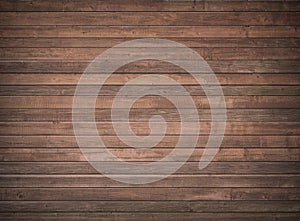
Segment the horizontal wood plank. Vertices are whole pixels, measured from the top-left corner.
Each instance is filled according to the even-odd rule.
[[[256,212],[254,213],[263,212],[299,212],[299,201],[266,201],[268,202],[260,201],[155,201],[151,202],[147,201],[76,201],[59,201],[55,202],[51,201],[4,201],[0,203],[0,211],[3,212],[140,212],[171,212],[176,211],[180,213],[187,212],[199,213],[204,212],[215,212],[219,213],[224,212]]]
[[[258,1],[253,2],[241,1],[226,2],[218,1],[210,1],[206,2],[198,1],[180,1],[173,0],[169,1],[153,0],[149,1],[143,0],[124,1],[120,0],[112,1],[78,0],[74,3],[67,0],[26,0],[21,1],[3,0],[1,3],[0,11],[202,11],[274,11],[300,11],[299,3],[291,1],[280,2]]]
[[[266,60],[230,61],[208,61],[208,63],[214,72],[219,73],[270,73],[299,73],[300,67],[299,61],[295,60]],[[53,73],[62,72],[66,74],[73,73],[82,73],[90,63],[90,61],[51,61],[0,61],[0,73],[14,72],[21,73]],[[141,61],[130,65],[126,65],[116,71],[119,73],[180,73],[184,72],[183,70],[174,65],[163,62]],[[270,84],[273,81],[269,81]]]
[[[113,37],[111,38],[120,37],[148,38],[189,37],[225,37],[223,38],[232,37],[250,37],[248,38],[267,37],[271,38],[276,37],[300,37],[299,26],[225,26],[184,26],[179,28],[174,26],[138,26],[140,27],[132,26],[0,26],[0,37]]]
[[[285,135],[277,136],[252,136],[247,135],[239,136],[230,136],[226,135],[222,142],[221,148],[229,147],[234,148],[242,147],[245,148],[254,148],[258,147],[263,148],[298,148],[300,145],[300,136],[289,136]],[[59,148],[65,147],[66,148],[74,147],[78,147],[76,140],[74,136],[34,136],[0,136],[0,147],[27,147],[48,148],[52,147]],[[156,146],[162,148],[174,147],[177,141],[178,137],[174,136],[165,136],[162,141]],[[124,147],[124,143],[121,142],[117,137],[113,136],[102,136],[103,141],[109,141],[111,147]],[[92,137],[82,137],[82,139],[85,139],[86,147],[97,147],[97,144],[94,143]],[[201,139],[198,140],[197,147],[205,147],[209,136],[201,136]],[[190,147],[190,145],[180,145],[177,147]]]
[[[24,38],[20,37],[21,38],[0,38],[0,47],[7,48],[11,47],[12,48],[44,48],[42,47],[49,48],[81,48],[79,47],[85,48],[112,47],[125,41],[133,40],[136,38],[103,38],[99,37],[79,38],[61,38],[57,37],[53,38],[36,38],[28,37]],[[212,37],[210,38],[167,38],[169,39],[185,45],[189,47],[195,47],[193,48],[202,47],[215,48],[219,47],[223,48],[228,47],[245,47],[249,48],[266,47],[271,48],[300,47],[300,38],[233,38],[220,38]]]
[[[178,188],[121,188],[86,188],[82,189],[76,188],[10,188],[6,189],[0,188],[1,200],[101,200],[105,199],[114,200],[300,200],[299,194],[300,188],[220,188],[180,188],[180,192]]]
[[[198,187],[196,188],[205,187],[299,187],[299,183],[300,175],[296,174],[241,174],[243,175],[235,174],[195,174],[191,175],[171,175],[161,181],[157,182],[139,185],[139,187]],[[12,174],[10,175],[0,174],[0,187],[5,187],[9,188],[18,187],[39,187],[43,188],[47,187],[51,188],[60,187],[70,188],[75,187],[80,187],[84,188],[89,187],[137,187],[133,184],[122,183],[111,179],[100,174],[88,174],[82,175],[78,174],[74,175],[67,174],[61,175],[48,175],[44,174],[40,175],[34,174]],[[136,175],[145,178],[152,175]]]
[[[211,162],[204,170],[199,170],[199,162],[187,162],[174,174],[187,174],[191,175],[200,174],[295,174],[299,173],[300,166],[300,162]],[[0,162],[0,174],[72,174],[98,174],[98,172],[91,166],[89,162]],[[121,176],[128,175],[126,176],[149,175],[158,176],[158,178],[165,174],[161,171],[146,171],[142,168],[133,172],[126,166],[125,166],[119,170],[122,170],[109,175]],[[103,167],[107,167],[114,166],[112,162],[94,162],[95,166],[97,163]],[[165,162],[164,167],[166,169],[174,166],[174,164],[179,162]]]
[[[192,49],[202,56],[206,60],[258,60],[256,59],[265,60],[300,60],[300,48],[194,48]],[[106,48],[0,48],[0,59],[3,60],[71,60],[92,60],[108,49]],[[114,60],[119,60],[128,58],[139,55],[140,56],[147,55],[151,49],[151,54],[158,56],[162,54],[161,49],[158,49],[142,47],[137,50],[132,48],[119,48],[117,53],[110,53],[109,59]],[[184,50],[180,48],[169,48],[163,55],[174,60],[174,54],[180,54]],[[185,57],[187,61],[194,59],[190,57]]]
[[[12,96],[14,97],[6,96],[0,96],[0,108],[39,108],[54,108],[58,109],[65,108],[72,108],[73,100],[73,96]],[[275,96],[225,96],[226,108],[298,108],[300,97],[298,96],[286,96],[279,99]],[[164,97],[158,96],[147,96],[139,99],[132,105],[131,109],[142,108],[169,108],[174,109],[174,105]],[[96,108],[111,108],[114,97],[110,96],[101,96],[96,98],[95,105]],[[210,108],[210,106],[207,97],[203,96],[191,96],[197,108]],[[131,98],[125,96],[122,99],[122,103],[117,106],[119,108],[125,108],[125,102],[131,102]],[[184,102],[185,98],[184,96],[176,97],[169,96],[168,99],[177,99],[178,102]],[[91,108],[90,104],[86,103],[82,103],[80,108]],[[81,100],[85,99],[91,103],[91,97],[84,96]],[[211,96],[212,101],[216,101],[221,98]]]
[[[66,74],[52,74],[42,73],[30,74],[24,73],[12,74],[2,73],[0,83],[2,85],[13,85],[11,86],[21,85],[77,85],[82,75],[83,74],[72,74],[74,73]],[[218,80],[221,85],[270,85],[300,85],[300,75],[296,74],[284,74],[216,74]],[[136,85],[136,83],[127,82],[134,79],[137,77],[145,75],[146,74],[127,74],[115,73],[110,76],[105,82],[103,86],[108,85],[112,86],[121,85]],[[161,74],[159,75],[171,78],[181,85],[197,85],[199,90],[199,82],[194,79],[191,75],[187,74]],[[102,74],[94,74],[89,76],[89,80],[86,80],[83,85],[88,85],[93,89],[92,85],[99,85],[98,81],[108,75]],[[166,85],[164,84],[160,84],[159,78],[156,85]],[[202,77],[209,77],[210,75],[203,74]],[[200,82],[204,85],[209,85],[204,82]],[[149,82],[144,81],[144,83],[149,85]],[[170,86],[174,83],[170,83],[169,86]]]
[[[24,122],[20,123],[10,122],[2,122],[0,125],[0,132],[2,136],[13,135],[21,136],[32,135],[74,136],[73,124],[69,122]],[[281,123],[273,122],[227,122],[226,125],[225,135],[300,135],[300,122],[279,122]],[[97,136],[98,134],[105,135],[115,135],[116,133],[111,122],[97,122],[98,131],[95,132],[91,126],[93,123],[89,124],[85,122],[83,123],[78,123],[81,128],[77,135],[84,136]],[[191,132],[195,131],[195,128],[199,127],[199,123],[191,122],[187,125],[186,123],[181,127],[181,122],[166,122],[166,135],[196,135]],[[131,130],[138,135],[147,135],[150,133],[149,122],[130,122]],[[210,135],[210,122],[200,122],[201,129],[198,135]],[[160,136],[160,127],[162,127],[162,122],[151,122],[152,135]],[[125,131],[121,130],[117,136],[128,136]],[[127,123],[123,122],[119,122],[119,125],[126,125]],[[219,135],[214,133],[212,131],[212,135]]]
[[[0,96],[32,96],[36,95],[43,96],[59,95],[68,96],[72,96],[75,94],[76,86],[70,85],[59,85],[61,86],[54,85],[48,86],[50,85],[40,86],[41,85],[31,86],[26,85],[20,86],[10,86],[2,85],[0,88]],[[263,86],[222,86],[222,89],[225,96],[236,96],[249,95],[247,96],[258,95],[283,96],[290,95],[295,96],[300,94],[300,86]],[[103,85],[99,92],[99,96],[115,95],[123,87],[118,85]],[[194,85],[185,85],[184,87],[190,95],[199,95],[204,97],[205,93],[201,86]],[[98,87],[96,86],[89,85],[80,87],[85,91],[85,95],[92,95],[92,90]],[[136,95],[140,94],[138,90],[141,90],[141,86],[130,85],[126,87],[133,89],[133,92],[136,91]],[[214,86],[208,86],[204,89],[210,92],[212,95],[214,91]],[[153,85],[152,88],[159,90],[163,88],[164,86]],[[179,86],[171,86],[172,90],[179,89]]]
[[[56,161],[60,162],[73,161],[86,161],[86,159],[79,149],[67,148],[0,148],[0,159],[2,162],[19,161],[27,162],[42,161]],[[291,161],[300,161],[300,149],[293,148],[289,149],[280,148],[276,149],[259,148],[253,149],[255,148],[230,148],[226,149],[222,148],[213,160],[214,161]],[[132,161],[147,162],[159,161],[170,153],[173,149],[157,148],[145,150],[130,148],[109,148],[109,151],[120,159],[130,162]],[[89,148],[89,153],[87,154],[91,160],[100,161],[108,161],[113,160],[103,156],[93,157],[99,152],[99,148]],[[188,160],[190,161],[199,161],[204,149],[196,149]],[[179,150],[183,155],[186,150],[186,147]]]
[[[227,109],[227,122],[298,122],[300,118],[300,109]],[[0,122],[72,122],[72,109],[0,109]],[[130,112],[130,122],[145,122],[155,115],[161,115],[167,122],[179,122],[180,120],[179,115],[176,109],[147,109],[132,109]],[[111,109],[95,109],[95,120],[104,122],[111,121]],[[202,122],[211,121],[211,111],[208,109],[198,109],[199,114],[199,118]],[[189,115],[188,121],[194,121],[195,119],[194,115]],[[221,120],[221,115],[216,115],[214,120]],[[86,123],[90,121],[90,119],[86,119]],[[128,120],[125,117],[124,120]]]
[[[58,12],[0,12],[0,25],[70,25],[103,25],[107,26],[122,25],[143,26],[147,25],[152,26],[156,25],[163,26],[205,26],[239,25],[299,25],[300,13],[296,12],[204,12],[200,13],[196,12],[135,12],[137,13],[127,12]]]
[[[48,220],[59,219],[69,221],[86,219],[91,220],[103,220],[112,221],[116,219],[121,221],[126,220],[137,221],[141,220],[150,221],[154,221],[160,219],[168,221],[179,221],[183,220],[191,221],[199,219],[203,220],[226,221],[237,221],[241,220],[250,221],[254,220],[261,221],[272,221],[275,219],[279,221],[294,221],[299,217],[299,213],[214,213],[174,213],[176,212],[168,213],[116,213],[112,212],[106,213],[99,213],[97,212],[93,213],[81,212],[69,213],[63,212],[61,213],[1,213],[0,217],[8,221],[13,220],[11,221],[41,220],[39,219]]]

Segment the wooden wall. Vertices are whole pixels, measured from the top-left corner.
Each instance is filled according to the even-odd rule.
[[[152,0],[148,1],[44,0],[0,0],[0,136],[0,220],[9,220],[208,220],[298,220],[300,209],[300,168],[299,129],[300,39],[300,4],[295,1],[280,2],[276,1],[175,1]],[[102,127],[101,131],[114,154],[126,160],[155,161],[168,154],[176,142],[178,135],[178,117],[174,108],[168,101],[158,97],[147,97],[140,100],[132,111],[132,127],[142,134],[147,133],[147,123],[150,116],[159,113],[169,121],[170,130],[161,143],[152,151],[135,151],[121,144],[110,127],[109,110],[114,95],[127,80],[144,73],[161,73],[172,77],[185,86],[195,98],[203,123],[197,148],[187,163],[176,173],[166,179],[151,184],[133,185],[116,182],[98,173],[85,160],[76,143],[71,122],[71,110],[74,91],[81,74],[92,59],[106,49],[124,41],[144,37],[157,37],[175,40],[192,48],[205,58],[216,74],[223,88],[228,109],[228,120],[225,137],[220,150],[213,162],[204,170],[198,170],[197,165],[209,134],[210,116],[209,106],[203,93],[188,74],[174,66],[159,62],[137,62],[119,69],[104,88],[97,109],[96,119]]]

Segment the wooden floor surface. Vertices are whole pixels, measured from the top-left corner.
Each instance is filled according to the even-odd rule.
[[[0,210],[0,220],[231,220],[251,220],[274,221],[299,220],[300,212],[300,3],[296,1],[227,1],[173,0],[99,0],[0,0]],[[130,117],[132,130],[139,135],[149,135],[148,121],[151,116],[159,114],[166,119],[168,128],[165,137],[155,148],[144,150],[134,150],[120,141],[112,127],[110,111],[115,95],[126,82],[144,74],[159,74],[173,78],[187,89],[194,99],[201,121],[199,139],[195,150],[189,159],[177,172],[163,180],[148,184],[136,185],[117,182],[97,172],[86,160],[76,142],[72,125],[72,103],[77,83],[88,64],[98,55],[110,47],[128,40],[147,37],[154,38],[164,38],[184,44],[197,52],[205,59],[216,74],[224,92],[227,109],[227,123],[224,138],[219,152],[206,169],[198,170],[198,163],[207,142],[211,127],[211,115],[210,106],[204,92],[193,77],[175,65],[159,61],[140,61],[120,67],[107,81],[100,93],[96,103],[96,119],[99,132],[112,153],[125,161],[153,162],[161,159],[172,151],[180,134],[180,118],[174,105],[164,98],[157,96],[147,96],[140,99],[133,105]],[[86,85],[86,96],[90,96],[96,84],[92,81]],[[86,141],[91,149],[96,145],[86,137]],[[94,73],[95,80],[105,73]],[[146,171],[136,176],[149,176]],[[191,128],[195,122],[191,116],[190,121]],[[192,148],[184,144],[180,149]],[[176,98],[184,102],[185,96]],[[188,137],[196,134],[183,134]],[[107,163],[107,159],[102,159],[103,163]],[[87,136],[92,132],[87,130]]]

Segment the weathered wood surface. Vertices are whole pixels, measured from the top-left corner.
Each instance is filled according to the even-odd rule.
[[[205,26],[240,25],[299,25],[300,14],[297,12],[232,12],[205,12],[201,13],[195,12],[138,12],[134,13],[130,12],[118,12],[117,14],[113,12],[103,12],[101,13],[95,12],[19,12],[0,12],[1,22],[0,20],[0,25],[58,25],[102,25],[115,26],[113,25],[143,26],[147,25],[152,26],[156,25],[161,26],[192,26],[205,25]]]
[[[0,148],[0,159],[5,162],[16,161],[24,162],[39,161],[55,161],[59,162],[70,161],[87,161],[79,149],[75,148]],[[222,148],[214,159],[214,161],[300,161],[300,150],[293,148],[271,148],[267,149],[257,148],[227,148],[229,149]],[[171,148],[156,148],[152,150],[142,150],[130,148],[109,148],[109,151],[121,159],[128,161],[144,161],[151,162],[160,160],[171,152]],[[203,153],[203,148],[197,148],[189,159],[189,161],[198,161]],[[100,150],[96,148],[89,148],[89,156],[91,157]],[[103,157],[96,160],[106,161],[111,160]],[[187,148],[183,148],[179,150],[182,154]]]
[[[228,12],[237,11],[289,11],[299,11],[300,9],[299,4],[293,1],[280,2],[256,1],[258,2],[236,1],[229,2],[217,1],[209,1],[205,2],[201,1],[177,0],[164,1],[158,0],[139,0],[127,1],[117,0],[112,2],[103,0],[99,1],[91,0],[77,0],[76,3],[68,0],[25,0],[21,1],[3,0],[0,9],[2,11],[79,11],[131,11],[129,12],[136,11],[188,11],[188,12],[195,11],[230,11]]]
[[[143,220],[147,221],[164,220],[177,221],[186,220],[191,221],[200,219],[203,220],[230,220],[237,221],[241,220],[250,221],[254,220],[265,221],[272,221],[275,219],[281,221],[293,221],[299,219],[299,213],[278,213],[274,212],[270,213],[249,213],[245,212],[239,213],[215,213],[217,212],[209,213],[184,213],[168,212],[150,213],[120,212],[92,212],[73,212],[75,213],[68,212],[42,213],[44,212],[39,213],[21,212],[13,213],[1,213],[0,215],[2,219],[15,221],[20,220],[24,221],[25,220],[53,220],[80,220],[84,219],[93,220],[106,220],[111,221],[116,220]]]
[[[235,135],[231,136],[224,136],[224,138],[221,147],[242,147],[246,148],[250,147],[273,148],[288,147],[292,147],[297,148],[300,144],[300,140],[299,136],[281,135],[272,135],[274,136],[266,135],[242,135],[240,136]],[[65,147],[78,147],[74,136],[54,136],[53,134],[50,136],[0,136],[0,147],[58,147],[56,148]],[[177,141],[178,137],[174,136],[175,135],[170,136],[166,135],[163,139],[156,147],[174,147],[174,145]],[[111,146],[116,147],[124,147],[124,143],[123,143],[115,136],[101,136],[104,141],[109,141]],[[205,147],[206,143],[208,139],[208,136],[201,136],[201,139],[198,140],[197,147]],[[98,147],[93,141],[90,136],[85,137],[88,147]],[[181,147],[189,147],[189,145],[182,145]]]
[[[298,187],[300,175],[292,174],[195,174],[191,175],[183,174],[170,175],[165,179],[155,183],[139,185],[141,187],[199,187],[197,188],[206,187],[262,187]],[[88,187],[135,187],[136,185],[117,182],[102,175],[98,174],[64,174],[62,175],[56,174],[2,174],[0,182],[2,187],[19,187],[30,188],[34,187],[39,188],[46,187],[50,188],[59,187],[79,187],[83,188]],[[143,176],[147,177],[147,175],[139,175]],[[264,202],[268,204],[268,201]]]
[[[23,109],[19,108],[17,109],[0,109],[0,121],[3,122],[72,122],[72,109]],[[227,109],[227,122],[296,122],[300,117],[300,111],[297,109],[271,109]],[[146,109],[142,108],[140,109],[131,109],[130,120],[132,122],[147,122],[152,115],[159,114],[168,122],[180,122],[180,118],[176,109],[159,109],[159,110],[151,108]],[[95,111],[95,118],[97,122],[107,122],[111,121],[111,113],[110,109],[101,109],[97,108]],[[211,122],[211,113],[210,109],[198,109],[199,115],[199,119],[203,122]],[[192,116],[187,120],[191,122],[196,118]],[[215,120],[222,120],[221,116],[217,115]],[[85,120],[89,122],[90,118]],[[77,116],[81,116],[78,113]]]
[[[274,73],[281,74],[293,73],[295,74],[299,72],[300,65],[298,60],[245,60],[229,61],[220,60],[218,61],[208,61],[208,63],[215,73],[243,73],[251,74],[256,78],[257,74],[262,73],[266,73],[270,74]],[[33,61],[29,60],[21,61],[16,60],[10,61],[4,60],[0,62],[0,73],[20,73],[53,73],[62,72],[66,74],[74,73],[82,73],[86,68],[90,61],[77,60],[75,61],[66,61],[62,60],[58,61],[53,60],[51,61]],[[169,63],[155,61],[139,61],[122,67],[114,73],[168,73],[181,73],[185,71]],[[273,83],[270,79],[268,82]],[[101,73],[101,70],[97,71]],[[295,78],[297,75],[293,75]]]
[[[300,82],[300,4],[296,1],[227,1],[135,0],[131,1],[61,0],[2,0],[0,6],[0,220],[197,220],[266,220],[299,220],[300,198],[300,138],[299,134]],[[126,161],[138,163],[147,163],[159,160],[171,152],[178,140],[180,129],[178,112],[171,103],[164,98],[155,96],[144,97],[136,102],[131,111],[130,119],[133,131],[140,135],[149,134],[148,122],[151,116],[159,114],[165,118],[168,125],[167,134],[155,148],[145,150],[130,148],[117,137],[112,127],[110,109],[115,95],[126,82],[144,74],[159,74],[173,78],[187,89],[195,101],[201,121],[200,137],[195,150],[187,162],[174,174],[160,181],[142,185],[136,185],[117,182],[100,174],[87,162],[77,145],[72,126],[72,102],[77,83],[86,67],[98,54],[115,45],[125,41],[144,37],[165,38],[176,41],[192,48],[204,58],[216,74],[224,92],[227,108],[227,124],[224,138],[219,153],[205,170],[198,170],[199,159],[208,140],[211,122],[210,106],[203,90],[191,76],[182,69],[172,64],[158,61],[140,61],[120,67],[108,80],[100,92],[96,104],[96,119],[103,139],[113,154]],[[98,87],[97,80],[105,75],[98,69],[85,87],[86,98],[90,95],[93,88]],[[97,146],[91,136],[83,136],[92,157]],[[155,176],[148,171],[140,171],[135,176]],[[110,164],[110,158],[94,159],[103,164]],[[190,146],[183,143],[180,147],[183,154]],[[123,48],[122,57],[130,56],[127,48]],[[196,126],[191,115],[189,127]],[[131,85],[139,95],[139,85]],[[164,167],[171,167],[173,162],[168,162]],[[143,45],[137,45],[144,54]],[[179,96],[178,100],[185,100],[185,96]],[[184,134],[192,139],[193,134]],[[128,170],[127,176],[133,176]],[[166,85],[155,85],[160,88]],[[179,48],[174,51],[180,53]]]
[[[6,38],[2,37],[0,43],[0,47],[25,48],[92,48],[111,47],[128,40],[132,40],[135,38],[103,38],[99,37],[81,38],[63,38],[58,37],[54,38],[37,38],[27,37]],[[224,38],[213,37],[209,38],[167,38],[169,39],[183,44],[187,46],[195,48],[199,47],[222,48],[241,47],[250,48],[274,48],[297,47],[299,44],[299,38],[233,38]]]
[[[227,122],[226,126],[225,135],[296,135],[300,135],[300,122]],[[29,122],[23,123],[7,122],[5,123],[0,123],[0,132],[3,136],[16,135],[20,136],[25,135],[45,135],[68,136],[74,136],[73,128],[73,124],[69,122]],[[192,134],[193,130],[199,126],[199,123],[191,122],[187,125],[180,126],[180,122],[166,122],[166,127],[167,125],[166,135],[188,135],[192,136],[203,135],[210,135],[211,123],[209,122],[200,122],[200,126],[201,128],[199,134]],[[146,135],[150,133],[149,122],[130,122],[131,129],[138,135]],[[96,124],[99,134],[106,136],[115,135],[115,131],[111,122],[98,122]],[[85,131],[81,132],[79,136],[97,136],[90,126],[92,123],[84,122],[86,123],[81,125],[85,127]],[[162,125],[161,122],[151,122],[152,129],[157,132]],[[124,136],[129,136],[125,132],[121,132],[117,135]],[[118,122],[121,126],[121,124],[125,125],[128,122]],[[219,134],[213,133],[211,135],[217,135]],[[158,136],[161,134],[152,134]],[[180,130],[184,127],[184,131]]]
[[[174,26],[129,26],[55,26],[7,26],[1,26],[0,37],[114,37],[121,37],[152,38],[184,37],[192,38],[201,37],[222,37],[226,38],[231,37],[248,37],[252,38],[265,37],[288,37],[293,38],[300,37],[300,32],[298,26],[254,26],[252,25],[246,26],[182,26],[178,27]]]

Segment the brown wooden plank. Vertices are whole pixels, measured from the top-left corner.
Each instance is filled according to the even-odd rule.
[[[208,61],[209,64],[214,72],[219,73],[285,73],[299,73],[300,67],[300,62],[293,60],[268,60],[230,61]],[[16,61],[0,61],[0,73],[15,72],[20,73],[41,73],[39,72],[54,73],[62,72],[65,73],[82,73],[89,64],[91,62],[85,61]],[[143,61],[135,62],[134,65],[125,65],[116,72],[127,73],[181,73],[184,71],[174,65],[163,62]],[[270,85],[273,81],[269,81]],[[259,82],[258,79],[255,80]]]
[[[279,60],[287,60],[300,59],[300,48],[193,48],[193,50],[200,54],[205,60]],[[5,60],[81,60],[89,60],[91,61],[106,50],[108,48],[0,48],[0,59]],[[132,48],[120,48],[117,54],[111,54],[111,60],[115,59],[120,60],[120,57],[125,58],[139,54],[141,56],[148,53],[149,48],[139,48],[138,52],[134,52]],[[170,53],[166,53],[163,55],[173,58],[174,54],[180,54],[183,50],[180,48],[172,48]],[[161,55],[161,51],[157,51],[157,56]],[[187,60],[192,58],[186,57]]]
[[[0,96],[0,108],[39,108],[55,108],[59,109],[64,108],[72,108],[73,98],[72,96],[4,96]],[[280,100],[275,96],[226,96],[225,99],[227,108],[299,108],[299,96],[282,96]],[[142,108],[169,108],[174,109],[174,105],[167,100],[163,97],[157,96],[147,96],[139,99],[132,105],[131,109]],[[96,104],[96,108],[111,108],[114,97],[110,96],[101,96],[97,98]],[[192,96],[196,107],[199,108],[210,108],[207,97],[203,96]],[[175,98],[180,102],[184,102],[185,96]],[[122,100],[125,103],[131,100],[127,97],[123,97]],[[83,103],[81,108],[85,108],[89,107]],[[118,105],[118,108],[124,108],[125,106]],[[172,99],[171,95],[168,99]],[[84,97],[88,100],[87,96]]]
[[[29,135],[41,135],[72,136],[74,135],[73,124],[69,122],[21,122],[23,123],[15,122],[2,122],[0,125],[0,133],[2,136],[9,135],[16,135],[20,136]],[[226,125],[225,135],[271,135],[275,134],[282,135],[296,135],[300,134],[300,122],[227,122]],[[181,131],[180,122],[167,122],[166,135],[195,135],[190,132],[195,130],[194,128],[199,127],[199,123],[190,122],[188,126],[184,126],[185,131]],[[111,122],[97,122],[98,131],[96,135],[88,125],[85,130],[81,130],[81,136],[96,136],[98,133],[102,135],[115,135],[115,131]],[[130,124],[132,131],[139,135],[146,135],[150,133],[149,122],[130,122]],[[201,122],[200,125],[201,129],[199,135],[206,135],[210,134],[210,122]],[[151,124],[153,131],[159,131],[159,127],[161,127],[161,123],[157,122],[152,122]],[[119,135],[129,135],[121,131]],[[124,122],[120,122],[120,124],[125,124]],[[160,134],[152,134],[156,136]]]
[[[250,175],[246,174],[241,175],[235,174],[213,174],[209,175],[201,174],[194,174],[192,175],[171,175],[164,179],[157,182],[138,185],[141,187],[215,187],[299,187],[299,183],[300,175],[298,174],[255,174]],[[39,187],[43,188],[48,187],[52,188],[57,187],[66,187],[70,188],[75,187],[135,187],[137,185],[118,182],[99,174],[79,175],[80,174],[72,175],[68,174],[60,175],[34,175],[30,174],[12,175],[8,175],[0,174],[0,187]],[[147,175],[138,175],[141,176],[147,178]]]
[[[300,109],[227,109],[227,122],[297,122],[300,118]],[[72,109],[0,109],[0,122],[72,122]],[[132,109],[130,112],[130,121],[135,122],[141,121],[144,122],[149,120],[151,116],[159,114],[167,121],[172,122],[179,122],[180,120],[178,113],[176,109],[136,109]],[[95,119],[102,122],[111,121],[111,109],[96,109]],[[211,121],[211,113],[209,109],[198,109],[199,114],[199,118],[202,122]],[[191,114],[188,120],[192,121],[196,119]],[[215,119],[220,120],[220,115],[217,115]],[[89,122],[90,118],[85,120]]]
[[[133,40],[135,38],[101,38],[97,37],[83,38],[29,38],[0,38],[0,47],[7,48],[7,47],[18,48],[41,48],[45,47],[58,48],[75,48],[80,47],[85,48],[89,48],[106,47],[104,48],[112,47],[116,45],[125,41]],[[266,47],[272,48],[299,47],[300,45],[300,38],[233,38],[217,38],[213,37],[211,38],[167,38],[169,39],[185,45],[189,47],[203,47],[214,48],[219,47],[223,48],[228,47],[245,47],[249,48]]]
[[[54,85],[48,86],[42,86],[38,85],[32,86],[25,85],[21,86],[8,86],[2,85],[0,88],[0,96],[31,96],[35,95],[44,96],[54,95],[73,96],[75,92],[76,86],[62,85],[58,86]],[[300,86],[263,86],[259,85],[257,86],[222,86],[222,89],[225,96],[259,95],[271,95],[275,96],[292,95],[300,95]],[[100,96],[115,95],[123,86],[116,85],[103,85],[99,93]],[[199,95],[203,96],[205,93],[201,86],[191,85],[187,85],[183,87],[188,91],[190,95]],[[90,86],[81,86],[82,89],[84,89],[86,95],[92,95],[92,91],[98,86]],[[207,85],[206,90],[210,90],[208,89],[211,88],[210,93],[214,92],[214,87],[208,87]],[[133,85],[131,86],[127,86],[135,90],[140,88]],[[153,85],[152,87],[155,88],[160,89],[161,87]],[[172,90],[180,88],[173,85]],[[139,92],[135,93],[138,94]]]
[[[75,201],[59,201],[55,202],[51,201],[2,201],[0,204],[0,211],[3,212],[171,212],[175,211],[180,212],[193,212],[195,213],[219,212],[217,213],[226,212],[299,212],[299,201],[221,201],[148,201]]]
[[[17,25],[15,26],[27,25],[107,25],[111,26],[118,25],[122,25],[143,26],[147,25],[151,26],[155,25],[164,26],[187,26],[185,25],[193,26],[204,25],[208,26],[237,25],[299,25],[300,15],[298,12],[204,12],[200,13],[196,12],[138,12],[134,13],[130,12],[61,12],[0,12],[0,25]]]
[[[64,220],[81,220],[85,219],[92,220],[103,220],[112,221],[117,219],[121,221],[125,220],[138,221],[142,220],[147,221],[161,220],[172,221],[179,221],[183,220],[190,221],[201,219],[201,220],[228,221],[241,221],[239,220],[250,221],[254,220],[261,221],[272,221],[275,219],[279,221],[295,221],[299,217],[299,213],[215,213],[174,213],[176,212],[168,213],[122,213],[112,212],[107,213],[97,212],[93,213],[81,212],[69,213],[63,212],[61,213],[1,213],[0,218],[9,221],[27,220],[31,221],[38,220],[51,220],[55,219]]]
[[[253,199],[270,200],[283,200],[287,198],[290,200],[295,200],[299,197],[289,197],[289,194],[294,194],[299,196],[297,192],[300,190],[296,188],[292,189],[289,190],[291,190],[286,196],[285,191],[288,190],[284,188],[280,188],[274,189],[276,188],[269,189],[265,189],[265,193],[260,193],[260,189],[252,188],[254,189],[238,188],[233,188],[231,194],[232,199],[235,200],[249,200]]]
[[[2,162],[19,161],[29,162],[42,161],[56,161],[60,162],[67,161],[86,161],[86,159],[79,149],[69,148],[0,148],[0,159]],[[300,161],[300,149],[293,148],[289,149],[280,148],[276,149],[248,148],[230,148],[226,149],[222,148],[213,160],[222,162],[225,161],[252,161],[250,162],[259,161]],[[109,151],[120,159],[127,161],[144,161],[146,162],[159,161],[170,153],[172,149],[161,148],[157,148],[145,150],[130,148],[109,148]],[[196,149],[188,161],[199,161],[204,149]],[[91,159],[99,149],[95,148],[90,148],[90,152],[88,155]],[[103,157],[101,158],[95,158],[93,160],[110,161],[110,159]],[[182,148],[181,151],[183,154],[186,150],[186,148]]]
[[[300,200],[299,196],[300,188],[179,188],[181,189],[175,188],[10,188],[6,189],[0,188],[1,200],[105,200],[165,200]]]
[[[140,27],[132,26],[55,26],[1,26],[0,37],[113,37],[133,37],[137,38],[156,37],[201,37],[248,37],[252,38],[263,37],[300,37],[300,32],[298,26],[223,26],[191,26],[189,27],[185,26],[180,28],[173,26],[138,26]]]
[[[199,170],[199,162],[187,162],[174,174],[183,174],[187,175],[202,174],[295,174],[299,173],[300,166],[300,162],[211,162],[204,170]],[[0,174],[64,174],[99,174],[88,162],[0,162]],[[140,175],[147,175],[160,176],[164,174],[163,172],[159,171],[152,172],[150,171],[146,171],[142,168],[141,168],[133,173],[126,165],[121,169],[124,170],[121,175],[135,176]],[[98,161],[93,163],[95,164],[99,163],[103,166],[112,166],[111,162]],[[174,162],[166,162],[162,168],[166,169],[174,166]],[[119,174],[115,174],[115,176],[120,176]]]
[[[246,148],[255,148],[259,147],[264,148],[266,147],[271,148],[298,148],[300,145],[300,136],[283,136],[285,135],[277,136],[251,136],[247,135],[239,136],[234,136],[224,136],[221,147],[222,148],[228,147],[235,148],[241,147]],[[0,147],[27,147],[48,148],[52,147],[59,148],[65,147],[66,148],[74,147],[78,147],[74,136],[34,136],[0,136]],[[174,147],[177,141],[178,137],[174,136],[165,136],[163,140],[156,146],[163,148]],[[117,137],[113,136],[101,136],[104,141],[109,141],[111,147],[124,147],[124,145]],[[207,136],[203,136],[198,140],[197,147],[205,147],[208,138]],[[85,140],[87,144],[87,147],[97,147],[97,145],[92,141],[91,137],[86,137]],[[190,147],[185,145],[186,146],[178,146],[181,147]]]
[[[300,75],[296,74],[217,74],[218,81],[222,85],[291,85],[300,85]],[[40,73],[32,74],[26,73],[10,74],[2,73],[0,83],[2,85],[14,85],[12,86],[21,85],[77,85],[82,74],[61,74],[54,74]],[[117,73],[112,75],[105,81],[105,85],[114,85],[112,86],[128,84],[129,85],[128,81],[140,76],[142,76],[145,74],[125,74]],[[191,75],[187,74],[161,74],[159,75],[169,77],[175,80],[182,85],[200,85]],[[98,80],[105,76],[102,74],[94,74],[89,76],[91,80],[85,82],[88,84],[91,85],[97,85]],[[157,85],[161,85],[158,80]],[[207,77],[210,75],[202,75]],[[203,81],[203,85],[206,85]],[[135,85],[132,82],[131,85]]]
[[[276,1],[272,2],[268,1],[256,1],[252,2],[244,1],[228,1],[224,2],[220,1],[210,1],[206,2],[200,1],[187,1],[173,0],[169,1],[153,0],[138,0],[124,1],[120,0],[110,1],[80,0],[76,0],[76,3],[68,0],[29,0],[18,1],[8,0],[2,0],[0,8],[0,11],[77,11],[300,11],[299,3],[291,1]]]

